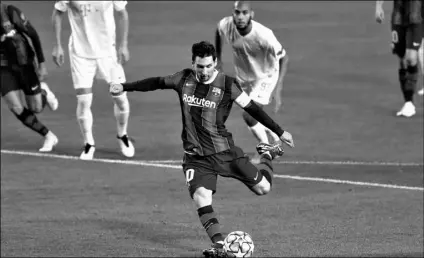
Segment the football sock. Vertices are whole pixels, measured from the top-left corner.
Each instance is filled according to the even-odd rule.
[[[405,87],[405,91],[404,95],[406,103],[407,102],[411,102],[413,101],[413,97],[415,92],[416,86],[418,79],[418,65],[413,65],[415,66],[408,66],[406,76]]]
[[[126,93],[125,93],[118,96],[113,96],[114,104],[114,114],[116,119],[117,125],[117,132],[119,137],[123,137],[122,136],[127,134],[127,130],[130,111],[130,107],[128,99]]]
[[[264,126],[260,123],[257,123],[253,126],[249,127],[250,130],[257,139],[259,142],[264,143],[269,143],[268,136],[267,137],[266,127]]]
[[[47,94],[46,90],[42,89],[41,91],[42,107],[44,108],[46,106],[47,102]]]
[[[220,231],[220,226],[218,220],[214,211],[211,204],[207,206],[205,206],[198,209],[198,215],[202,224],[208,235],[213,243],[224,240],[224,238],[221,232]]]
[[[262,154],[261,157],[260,164],[258,164],[258,169],[267,180],[270,184],[272,186],[273,173],[273,169],[272,162],[270,158],[267,154]]]
[[[91,108],[92,98],[93,96],[91,92],[90,94],[78,95],[77,98],[77,105],[76,114],[80,129],[84,139],[84,143],[86,144],[87,143],[91,145],[95,145],[94,139],[92,131],[93,122],[93,118]]]
[[[404,98],[406,102],[405,88],[406,78],[407,70],[403,68],[400,68],[398,71],[399,81],[402,93],[404,97]]]
[[[33,112],[26,108],[24,108],[21,114],[16,114],[14,113],[17,118],[26,126],[36,132],[43,136],[46,136],[49,131],[46,126],[43,125],[37,118]]]

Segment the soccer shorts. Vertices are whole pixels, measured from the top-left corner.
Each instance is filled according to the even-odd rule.
[[[114,53],[110,56],[102,58],[93,59],[81,57],[76,55],[70,50],[70,61],[71,71],[73,83],[75,89],[86,88],[92,88],[94,78],[102,79],[108,83],[114,82],[118,83],[122,83],[126,81],[125,74],[122,65],[118,63],[116,53]]]
[[[16,66],[12,67],[8,66],[2,67],[0,69],[1,85],[0,83],[1,91],[1,95],[4,96],[8,93],[12,91],[22,90],[25,95],[35,95],[41,93],[41,90],[39,78],[34,66],[30,65],[24,66]]]
[[[259,171],[249,160],[249,159],[239,147],[233,145],[232,149],[209,156],[202,156],[185,154],[183,162],[183,170],[189,190],[190,195],[193,199],[193,195],[197,188],[202,187],[211,190],[215,193],[216,192],[217,178],[218,175],[225,177],[230,177],[238,180],[245,184],[247,187],[251,188],[259,183]]]
[[[262,105],[267,105],[271,102],[272,94],[276,86],[278,79],[278,71],[269,75],[267,78],[259,79],[255,81],[245,82],[240,81],[240,83],[243,89],[244,90],[248,93],[251,99],[258,103]]]
[[[392,39],[392,52],[401,58],[405,57],[406,49],[412,49],[417,50],[420,48],[423,35],[422,24],[400,25],[392,24],[392,29],[391,33]]]

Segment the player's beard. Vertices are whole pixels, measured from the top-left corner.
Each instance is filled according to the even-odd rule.
[[[250,17],[246,24],[244,25],[246,26],[240,27],[238,26],[235,20],[233,20],[234,24],[235,24],[237,29],[239,30],[243,30],[241,31],[248,29],[251,25],[252,21],[252,17]]]
[[[201,83],[208,81],[211,77],[212,76],[208,74],[204,75],[200,74],[198,76],[200,82],[203,82]]]

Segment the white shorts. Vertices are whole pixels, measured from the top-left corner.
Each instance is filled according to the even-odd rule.
[[[92,88],[94,78],[102,79],[108,83],[114,82],[118,83],[122,83],[126,81],[124,69],[123,69],[122,65],[117,62],[117,58],[116,53],[108,57],[93,59],[81,57],[77,56],[70,51],[70,64],[73,83],[75,89],[86,88]]]
[[[255,81],[245,82],[240,81],[240,83],[242,87],[248,94],[252,100],[262,105],[268,105],[271,101],[272,94],[276,86],[278,79],[278,73],[275,73],[266,78],[260,79],[259,79]]]

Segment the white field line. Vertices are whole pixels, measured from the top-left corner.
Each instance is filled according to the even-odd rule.
[[[294,176],[288,175],[275,174],[274,176],[277,178],[281,178],[295,180],[308,181],[341,184],[354,185],[366,187],[372,187],[385,188],[406,190],[415,191],[424,191],[424,187],[416,187],[406,186],[391,184],[386,184],[354,181],[334,179],[313,177]],[[176,165],[161,163],[158,161],[153,162],[149,161],[127,160],[105,159],[98,159],[96,158],[87,162],[96,162],[114,164],[135,165],[139,166],[154,167],[163,168],[182,169],[181,165]],[[16,155],[49,158],[63,159],[72,160],[76,160],[81,161],[78,156],[62,155],[45,153],[31,152],[22,151],[6,150],[1,150],[2,154]]]
[[[414,166],[412,167],[420,166],[424,166],[424,163],[404,162],[392,162],[376,161],[372,162],[362,161],[308,161],[304,160],[292,161],[276,160],[272,162],[275,164],[282,164],[305,165],[348,165],[359,166],[357,165],[364,166]],[[145,160],[145,162],[153,163],[168,164],[181,164],[183,160]]]

